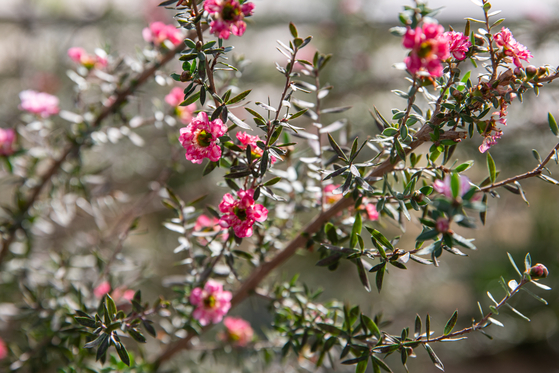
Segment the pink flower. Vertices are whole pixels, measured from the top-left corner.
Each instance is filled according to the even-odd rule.
[[[15,130],[10,128],[6,129],[0,128],[0,156],[8,156],[14,153],[13,146],[15,139]]]
[[[454,57],[458,60],[463,60],[466,58],[465,54],[471,46],[471,41],[470,43],[469,38],[460,32],[450,31],[443,34],[447,39],[449,41],[449,45],[450,51]]]
[[[119,287],[114,290],[111,294],[112,299],[116,302],[118,303],[120,300],[124,300],[130,302],[134,298],[135,292],[135,291],[131,289],[127,289],[126,287]]]
[[[105,55],[96,54],[95,56],[89,55],[83,48],[77,47],[73,47],[68,50],[68,55],[73,61],[78,63],[82,65],[88,69],[97,68],[101,68],[107,66],[108,61]]]
[[[342,194],[333,194],[334,189],[335,190],[341,186],[338,184],[329,184],[324,187],[325,202],[328,204],[333,204],[340,200],[342,198]]]
[[[109,282],[105,281],[98,285],[94,290],[94,294],[96,298],[102,298],[104,295],[109,293],[111,289],[111,286]]]
[[[237,36],[242,36],[246,29],[246,24],[243,20],[244,18],[252,15],[254,8],[254,4],[249,2],[242,4],[240,4],[239,0],[206,0],[204,4],[204,10],[208,12],[214,20],[210,24],[210,32],[222,39],[228,39],[231,33]]]
[[[186,151],[186,159],[198,164],[200,164],[204,158],[208,158],[214,162],[218,161],[221,156],[221,149],[218,143],[218,138],[226,132],[227,128],[219,118],[210,122],[205,112],[200,112],[197,117],[193,119],[189,125],[180,129],[180,135],[179,140]]]
[[[193,313],[193,317],[203,326],[213,323],[219,323],[230,309],[232,296],[231,292],[223,290],[223,284],[211,279],[205,283],[204,289],[200,288],[195,288],[190,295],[190,301],[192,305],[197,306]]]
[[[175,107],[175,113],[184,125],[191,122],[193,115],[193,113],[196,109],[196,104],[191,104],[187,106],[179,106],[184,100],[184,94],[182,89],[178,87],[174,87],[169,94],[165,96],[165,101],[171,106]]]
[[[413,29],[409,28],[403,38],[403,47],[412,49],[408,56],[404,61],[410,73],[415,74],[424,68],[430,75],[438,77],[442,76],[443,69],[441,61],[448,59],[450,56],[449,50],[450,46],[449,41],[443,33],[444,29],[441,25],[430,23],[425,23],[420,27]]]
[[[451,179],[450,175],[446,175],[443,181],[438,179],[434,182],[433,187],[435,191],[449,198],[453,198],[451,186]],[[459,196],[461,197],[465,195],[469,191],[471,187],[470,182],[467,176],[463,175],[459,175],[460,185]]]
[[[494,39],[497,45],[503,48],[503,54],[512,58],[515,65],[520,68],[522,67],[521,59],[529,62],[528,58],[533,58],[533,56],[527,48],[523,45],[517,42],[514,38],[511,32],[508,28],[503,27],[502,30],[494,35]]]
[[[34,90],[26,90],[19,93],[21,101],[20,109],[31,113],[39,115],[44,118],[57,114],[59,111],[59,99],[55,96],[46,93],[33,91]]]
[[[211,218],[205,215],[200,215],[195,222],[194,231],[200,232],[203,231],[215,231],[213,232],[224,231],[221,235],[223,240],[227,241],[228,235],[227,231],[219,225],[219,219],[212,217]],[[202,238],[201,241],[205,245],[208,241]]]
[[[369,203],[365,205],[365,207],[369,220],[374,221],[378,220],[379,218],[379,214],[374,203]]]
[[[264,222],[267,218],[268,210],[262,205],[256,204],[253,198],[254,192],[253,188],[246,190],[238,190],[236,200],[229,192],[223,196],[223,199],[219,206],[220,211],[224,214],[218,223],[225,228],[232,228],[236,236],[241,238],[252,236],[253,232],[252,228],[255,222]]]
[[[146,42],[150,42],[157,46],[161,45],[165,40],[169,40],[173,45],[177,45],[183,42],[184,35],[182,31],[178,29],[173,25],[167,25],[161,22],[153,22],[147,27],[143,29],[142,34],[143,37]]]
[[[500,139],[502,135],[502,131],[497,129],[496,129],[494,133],[492,133],[489,135],[485,136],[483,141],[481,145],[480,145],[478,149],[482,153],[486,152],[489,148],[496,144],[498,139]]]
[[[234,345],[242,347],[246,346],[248,343],[252,341],[253,335],[253,330],[249,323],[241,318],[230,317],[226,317],[223,322],[227,330],[226,340],[231,341]]]
[[[7,357],[8,353],[8,350],[6,345],[4,341],[0,338],[0,360],[1,360]]]
[[[240,148],[244,150],[249,144],[251,147],[251,153],[254,158],[259,158],[263,155],[263,151],[257,144],[258,141],[262,141],[258,136],[254,136],[250,135],[245,132],[237,132],[236,137],[241,143]],[[276,157],[270,156],[271,162],[273,165],[277,161]]]

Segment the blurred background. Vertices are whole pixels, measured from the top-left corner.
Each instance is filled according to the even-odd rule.
[[[396,334],[403,327],[412,327],[416,312],[423,317],[429,312],[435,329],[440,330],[455,309],[459,309],[458,327],[467,327],[472,317],[478,318],[477,300],[487,309],[490,301],[485,294],[489,290],[499,299],[503,294],[497,279],[502,275],[508,280],[516,276],[505,254],[509,251],[520,264],[529,251],[534,262],[546,264],[551,274],[544,282],[555,289],[549,292],[534,290],[550,302],[546,307],[526,294],[517,296],[511,304],[533,320],[529,323],[507,311],[498,316],[506,328],[490,327],[491,340],[480,334],[471,335],[467,341],[434,346],[448,373],[478,372],[559,372],[559,272],[559,187],[532,178],[522,184],[531,205],[505,190],[497,190],[501,197],[490,199],[487,224],[474,231],[457,231],[467,237],[475,237],[478,250],[463,258],[444,253],[439,268],[427,268],[412,262],[407,271],[391,270],[381,294],[356,287],[357,276],[350,263],[345,263],[335,272],[313,266],[319,257],[313,252],[301,252],[273,275],[276,279],[289,278],[296,272],[310,287],[326,289],[321,300],[337,299],[360,304],[363,311],[385,314],[394,324],[386,328]],[[285,58],[276,51],[275,39],[289,40],[288,21],[298,25],[300,35],[313,35],[314,39],[302,58],[311,59],[315,50],[334,55],[321,80],[335,86],[327,101],[330,106],[354,106],[346,115],[354,133],[364,136],[377,134],[378,130],[369,114],[374,105],[387,117],[391,108],[402,108],[405,102],[389,91],[408,87],[402,72],[393,68],[392,64],[402,61],[406,54],[399,39],[387,31],[397,24],[398,13],[406,0],[253,0],[257,8],[243,37],[231,39],[237,53],[249,61],[239,84],[241,90],[252,88],[251,100],[255,101],[278,100],[283,80],[274,67],[274,61],[285,63]],[[160,0],[1,0],[0,10],[0,127],[15,126],[20,120],[18,92],[27,89],[49,92],[61,98],[61,108],[71,111],[74,98],[73,83],[66,75],[72,64],[67,55],[68,47],[80,46],[91,52],[95,47],[126,55],[137,55],[144,44],[141,30],[153,21],[172,22],[173,11],[155,7]],[[96,221],[99,230],[110,227],[123,211],[152,188],[167,159],[168,138],[156,128],[147,126],[137,130],[146,143],[140,150],[129,141],[111,142],[90,150],[89,159],[106,167],[94,192],[106,214],[105,222]],[[132,289],[142,289],[147,299],[160,293],[173,294],[166,285],[181,276],[180,255],[173,254],[177,235],[162,228],[161,222],[171,217],[157,197],[144,208],[140,232],[126,241],[124,252],[133,255],[133,260],[113,267]],[[517,101],[510,107],[508,125],[500,142],[491,151],[503,178],[530,170],[538,164],[530,152],[535,148],[543,157],[557,143],[547,125],[547,112],[559,116],[557,82],[541,89],[538,99],[531,93],[526,95],[522,104]],[[494,0],[493,10],[503,9],[504,26],[510,28],[518,41],[527,46],[534,56],[533,65],[559,65],[559,1]],[[201,168],[184,163],[180,172],[171,177],[169,184],[186,201],[211,191],[208,199],[216,205],[224,189],[214,188],[218,175],[201,179]],[[88,235],[76,236],[52,219],[36,232],[45,251],[59,246],[77,253],[87,245]],[[431,8],[444,7],[437,18],[442,25],[463,31],[466,17],[481,18],[482,11],[469,0],[429,1]],[[486,178],[485,157],[477,151],[482,139],[475,138],[459,147],[453,157],[462,161],[473,158],[476,165],[466,173],[475,184]],[[249,320],[259,335],[271,320],[264,301],[254,299],[233,311]],[[148,116],[171,88],[152,82],[139,92],[138,111]],[[243,371],[242,367],[226,360],[184,367],[184,372]],[[413,372],[436,372],[424,351],[417,351],[418,357],[407,363]],[[398,247],[409,249],[419,230],[417,221],[412,221]],[[400,233],[392,224],[381,222],[377,224],[389,238]],[[289,362],[287,367],[273,366],[270,371],[297,371],[305,369]],[[404,372],[397,355],[387,360],[395,372]],[[85,214],[79,209],[76,219],[86,224]],[[337,114],[325,119],[327,125],[343,116]],[[8,292],[1,290],[0,305],[7,301]],[[5,202],[9,185],[0,185]],[[552,162],[549,169],[559,173],[559,167]],[[30,265],[32,270],[41,268],[40,261]],[[178,61],[168,71],[180,70]],[[337,365],[337,371],[345,371],[346,367]]]

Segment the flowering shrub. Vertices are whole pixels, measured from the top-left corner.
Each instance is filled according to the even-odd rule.
[[[60,100],[55,96],[30,90],[20,92],[22,114],[10,128],[0,130],[0,153],[7,196],[0,219],[0,284],[8,289],[0,307],[0,327],[11,331],[0,339],[0,369],[37,371],[44,368],[66,373],[112,371],[135,372],[179,371],[186,366],[179,351],[200,350],[195,363],[211,352],[216,359],[233,348],[248,371],[253,360],[267,365],[279,363],[275,356],[297,355],[292,363],[307,371],[321,366],[354,365],[356,372],[391,370],[389,365],[402,364],[407,372],[409,359],[423,348],[436,368],[445,369],[435,350],[443,342],[457,342],[475,332],[487,333],[506,309],[527,320],[510,300],[521,292],[547,304],[535,291],[552,289],[540,281],[554,278],[543,264],[532,265],[531,254],[525,255],[523,271],[508,253],[516,278],[498,278],[503,291],[499,299],[488,292],[490,304],[479,302],[480,316],[458,318],[458,311],[431,325],[431,315],[408,320],[414,325],[398,331],[377,312],[351,302],[350,294],[360,290],[411,299],[403,308],[415,310],[413,291],[395,286],[391,274],[415,265],[420,273],[445,265],[448,256],[464,257],[483,244],[483,237],[474,242],[472,229],[485,224],[490,210],[500,208],[489,201],[504,189],[528,201],[521,184],[533,177],[558,186],[551,172],[553,161],[559,165],[558,143],[542,156],[533,150],[537,165],[530,171],[503,178],[497,164],[505,164],[497,143],[508,120],[509,108],[559,77],[559,72],[551,66],[523,66],[533,55],[502,26],[486,0],[477,0],[483,19],[468,18],[463,33],[439,24],[432,9],[418,1],[400,13],[400,25],[392,30],[409,54],[396,64],[409,87],[392,91],[404,101],[388,115],[374,106],[367,126],[356,130],[347,119],[339,119],[351,106],[330,106],[344,97],[330,97],[337,88],[324,83],[336,57],[308,47],[313,37],[301,37],[295,24],[289,23],[290,41],[277,41],[283,64],[276,63],[283,89],[263,102],[255,91],[238,89],[246,61],[223,40],[248,33],[245,18],[253,15],[256,5],[245,0],[167,0],[160,5],[174,10],[178,26],[155,21],[141,32],[147,45],[134,57],[91,55],[77,46],[67,52],[76,64],[66,75],[76,84],[74,100]],[[354,271],[342,300],[326,301],[295,275],[289,282],[271,274],[290,259],[288,267],[298,260],[297,252],[316,262],[317,271]],[[262,318],[241,319],[226,315],[249,298],[267,303],[273,323],[261,328]],[[164,291],[149,273],[173,251],[175,266],[165,270]],[[145,221],[160,221],[171,233],[146,236]],[[474,160],[458,160],[472,149],[485,159],[483,169],[474,167]],[[559,128],[552,112],[546,119],[553,135],[559,137]],[[345,79],[355,97],[354,79],[356,64]],[[148,87],[151,80],[166,90],[160,97]],[[345,1],[341,5],[347,14],[360,5]],[[175,72],[167,71],[165,65],[178,60]],[[147,193],[134,198],[122,190]],[[213,327],[224,333],[206,333]],[[369,305],[379,298],[365,298]],[[177,118],[185,127],[177,129]]]

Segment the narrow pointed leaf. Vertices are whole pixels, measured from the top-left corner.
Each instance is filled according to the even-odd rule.
[[[445,336],[451,333],[456,324],[458,315],[458,311],[456,310],[451,317],[447,322],[444,328],[444,333],[443,333]]]

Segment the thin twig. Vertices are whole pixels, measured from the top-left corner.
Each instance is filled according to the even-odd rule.
[[[548,162],[549,162],[559,149],[559,142],[550,152],[544,160],[533,170],[520,175],[515,176],[507,179],[501,182],[484,187],[479,189],[482,192],[486,192],[496,188],[516,182],[516,181],[533,177],[540,175]]]

